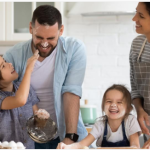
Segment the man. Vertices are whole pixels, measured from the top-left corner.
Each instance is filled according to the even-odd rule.
[[[38,49],[39,51],[39,58],[34,68],[31,78],[31,84],[40,100],[38,107],[45,109],[50,113],[51,117],[56,123],[58,128],[58,132],[54,140],[48,143],[44,144],[35,143],[35,148],[41,149],[45,148],[48,149],[52,148],[52,149],[56,148],[58,143],[62,141],[67,144],[70,144],[86,137],[87,133],[82,121],[81,116],[79,109],[80,105],[80,98],[82,94],[82,90],[81,87],[85,73],[86,63],[85,48],[82,42],[73,38],[69,37],[60,37],[63,33],[64,27],[62,24],[61,15],[59,11],[55,8],[49,5],[43,5],[35,9],[29,29],[33,39],[16,45],[6,52],[4,56],[5,60],[12,63],[19,75],[18,81],[21,81],[25,71],[26,62],[28,58],[32,56],[34,52]]]

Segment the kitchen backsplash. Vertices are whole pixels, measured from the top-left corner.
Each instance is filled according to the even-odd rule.
[[[127,15],[123,16],[100,16],[90,17],[74,16],[66,18],[66,23],[65,30],[67,36],[72,36],[82,40],[86,44],[87,60],[87,65],[85,77],[83,87],[83,95],[81,101],[81,105],[84,104],[84,99],[89,99],[89,104],[97,106],[98,115],[101,115],[101,102],[104,91],[110,86],[115,83],[123,84],[127,86],[129,90],[131,90],[130,85],[130,79],[129,74],[130,70],[129,61],[129,54],[132,40],[137,36],[135,29],[135,25],[132,20],[133,15]],[[0,54],[5,54],[3,53],[12,46],[8,46],[0,46]]]
[[[67,35],[69,36],[73,36],[80,39],[85,43],[87,52],[87,65],[85,77],[83,87],[83,94],[81,104],[83,104],[85,99],[89,99],[89,104],[97,106],[98,114],[101,115],[101,103],[103,94],[107,88],[113,84],[124,84],[131,91],[130,84],[130,77],[129,54],[132,41],[137,35],[135,31],[135,24],[132,20],[133,15],[127,15],[121,16],[107,16],[83,17],[79,16],[75,17],[68,17],[67,20]]]

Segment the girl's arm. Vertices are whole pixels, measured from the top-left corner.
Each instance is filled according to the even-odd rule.
[[[130,136],[130,146],[133,147],[137,147],[139,149],[140,148],[139,137],[138,133],[136,133]]]
[[[57,149],[81,149],[85,147],[83,146],[90,146],[95,140],[94,136],[92,134],[88,134],[87,137],[84,138],[84,139],[77,143],[72,143],[74,144],[67,145],[63,143],[62,142],[58,144]]]
[[[24,76],[20,85],[15,95],[16,96],[10,96],[5,98],[2,103],[1,108],[1,109],[6,110],[15,108],[20,107],[24,105],[25,105],[26,102],[28,97],[30,86],[30,80],[32,71],[34,67],[34,65],[39,56],[38,53],[38,51],[35,51],[34,55],[30,58],[28,59],[27,64],[26,70]]]

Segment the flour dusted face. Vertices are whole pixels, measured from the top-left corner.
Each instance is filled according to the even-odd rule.
[[[111,90],[107,92],[106,95],[104,107],[104,111],[108,118],[113,119],[121,119],[125,116],[127,107],[127,105],[124,99],[123,100],[123,96],[122,92],[121,92],[117,90]]]
[[[40,24],[36,21],[34,26],[33,27],[31,23],[30,26],[30,33],[32,34],[32,38],[34,50],[38,49],[39,51],[39,55],[44,58],[50,55],[53,50],[54,50],[57,45],[58,39],[60,35],[61,37],[63,30],[58,28],[58,23],[53,24],[55,25],[50,26],[47,24],[42,25]]]

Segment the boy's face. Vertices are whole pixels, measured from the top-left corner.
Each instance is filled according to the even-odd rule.
[[[121,119],[125,116],[127,107],[127,103],[126,105],[124,98],[123,100],[123,96],[122,92],[121,92],[117,90],[111,90],[107,92],[105,99],[104,107],[104,111],[108,118],[113,119]]]
[[[17,73],[14,69],[14,68],[11,63],[7,63],[0,55],[0,72],[2,77],[1,82],[3,82],[7,83],[11,82],[16,79],[18,78],[18,74]]]

